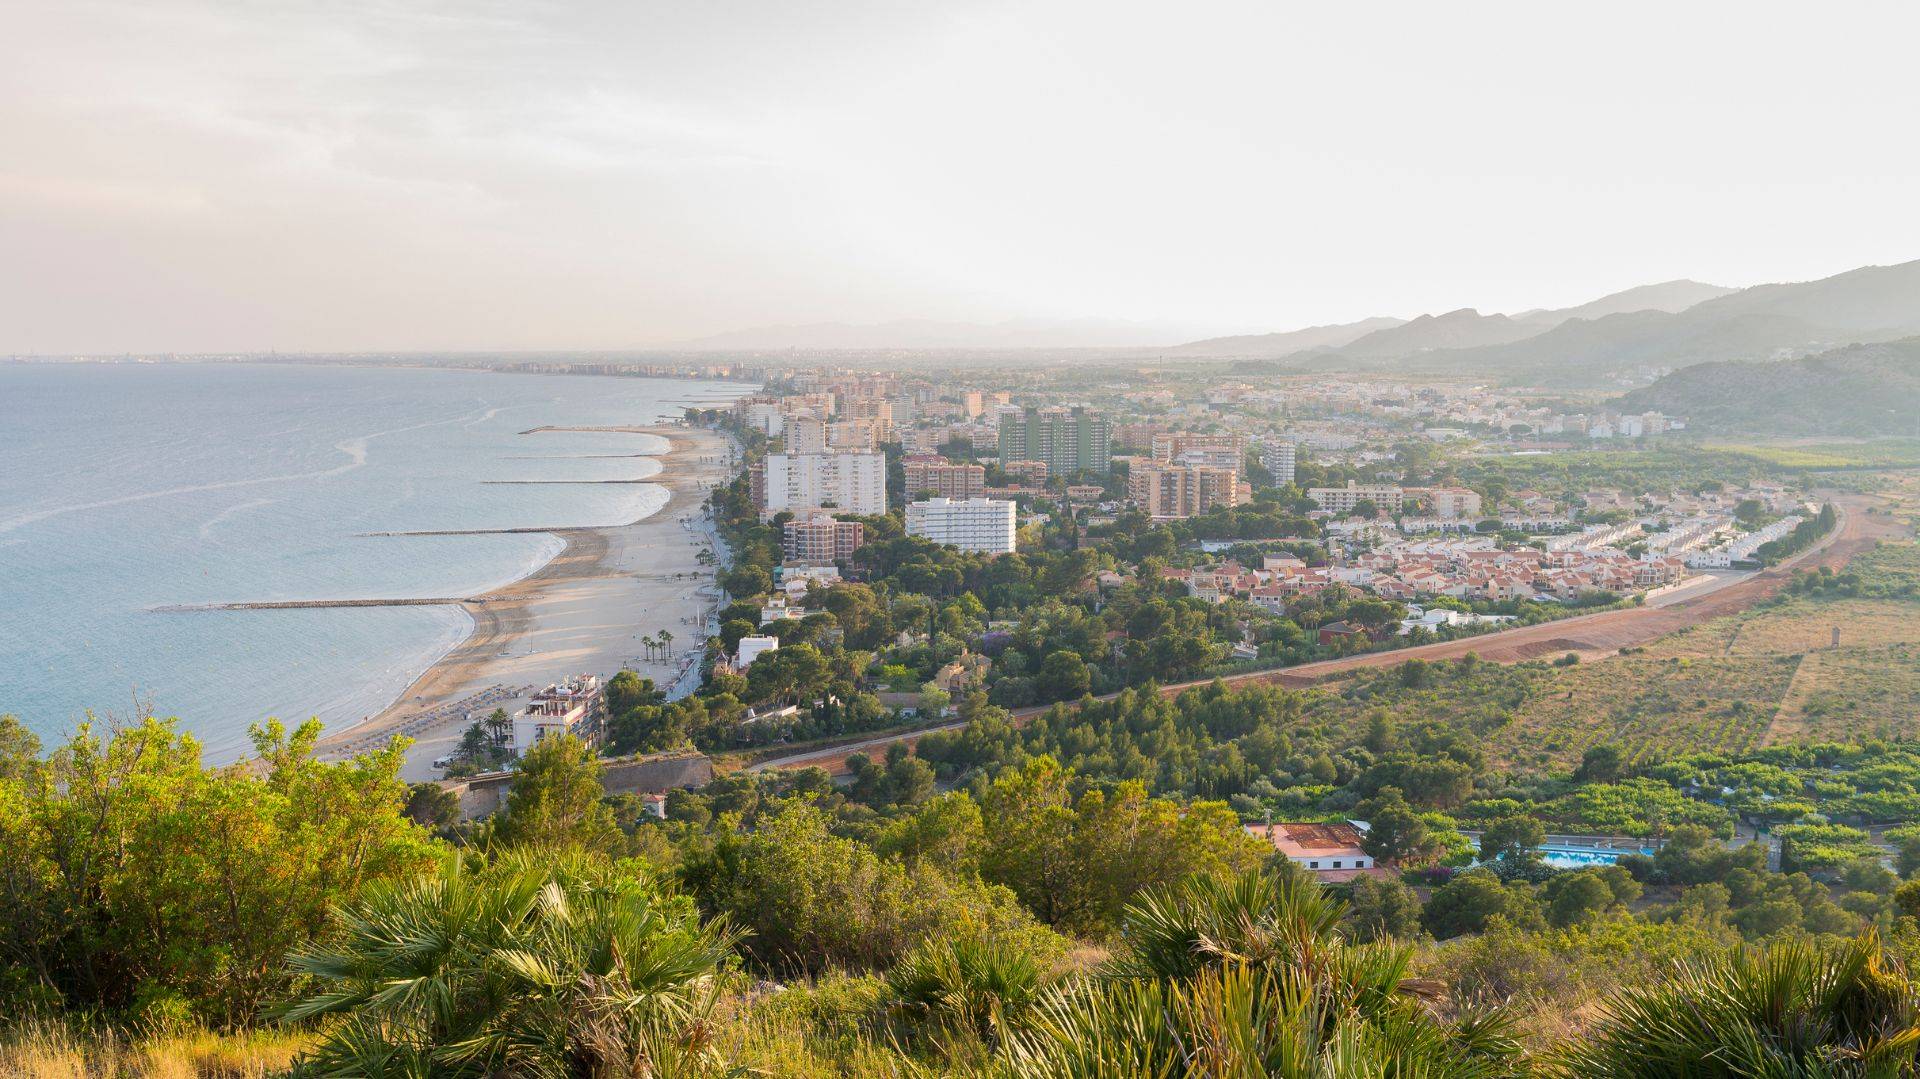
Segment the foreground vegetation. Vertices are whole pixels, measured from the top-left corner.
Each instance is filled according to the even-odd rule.
[[[594,753],[567,737],[537,746],[499,816],[458,826],[437,798],[399,782],[394,749],[331,765],[311,759],[312,731],[259,730],[257,762],[209,770],[167,721],[78,737],[46,754],[15,722],[0,723],[0,883],[15,916],[0,924],[6,976],[0,1069],[12,1074],[863,1076],[1416,1075],[1674,1074],[1671,1061],[1719,1051],[1730,1075],[1913,1074],[1920,884],[1883,869],[1869,834],[1831,821],[1884,812],[1919,820],[1920,746],[1813,746],[1736,759],[1697,754],[1639,766],[1596,752],[1577,773],[1519,784],[1435,724],[1402,729],[1389,709],[1369,710],[1347,749],[1307,695],[1216,689],[1090,706],[1083,724],[1012,729],[986,700],[936,763],[899,754],[846,789],[813,772],[728,777],[671,798],[664,822],[601,790]],[[1293,817],[1368,816],[1370,845],[1405,872],[1326,888],[1248,837],[1223,796],[1244,810],[1285,806]],[[1537,858],[1542,818],[1586,825],[1650,821],[1660,847],[1615,866],[1557,871]],[[1766,844],[1722,845],[1734,819],[1789,815],[1781,869],[1769,868]],[[1389,672],[1401,692],[1426,693],[1479,677],[1483,664]],[[1218,747],[1181,746],[1233,732],[1266,757],[1236,771]],[[1891,830],[1901,873],[1920,869],[1920,829]],[[1270,793],[1264,785],[1297,767],[1304,784]],[[1126,753],[1133,736],[1158,754]]]

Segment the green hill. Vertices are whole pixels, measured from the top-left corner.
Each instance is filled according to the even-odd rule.
[[[1616,405],[1622,412],[1656,411],[1689,418],[1695,428],[1744,433],[1787,435],[1920,436],[1920,336],[1885,343],[1853,345],[1798,359],[1770,363],[1710,362],[1683,368],[1621,398]]]

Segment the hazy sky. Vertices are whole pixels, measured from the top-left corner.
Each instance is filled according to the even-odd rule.
[[[1231,332],[1472,306],[1494,311],[1571,304],[1632,284],[1685,276],[1736,286],[1920,258],[1920,83],[1912,67],[1920,4],[1892,3],[1024,3],[430,2],[0,2],[0,352],[633,347],[770,322],[1111,317]]]

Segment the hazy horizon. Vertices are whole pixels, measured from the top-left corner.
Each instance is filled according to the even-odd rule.
[[[1132,323],[1175,340],[1472,308],[1491,313],[1571,306],[1629,287],[1684,277],[1738,288],[1920,258],[1920,148],[1896,136],[1914,99],[1905,56],[1920,10],[1887,2],[1816,13],[1783,4],[1555,9],[1511,2],[1458,10],[1408,4],[1309,10],[1205,3],[1163,20],[1160,8],[1127,5],[847,4],[826,15],[785,5],[237,4],[103,0],[15,10],[0,56],[0,250],[0,354],[651,349],[755,327],[825,323]]]

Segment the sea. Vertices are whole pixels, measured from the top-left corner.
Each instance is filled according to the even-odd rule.
[[[92,715],[100,727],[145,713],[177,718],[215,763],[247,752],[249,726],[273,716],[292,724],[315,716],[336,730],[380,711],[470,631],[470,619],[456,606],[423,606],[269,610],[177,610],[196,605],[284,600],[469,596],[537,571],[562,548],[553,535],[374,536],[378,532],[617,525],[657,512],[668,496],[660,485],[589,482],[657,475],[663,440],[639,433],[527,432],[542,426],[640,425],[679,416],[687,405],[715,406],[752,388],[739,383],[420,368],[277,364],[0,364],[0,714],[16,714],[50,746]]]

